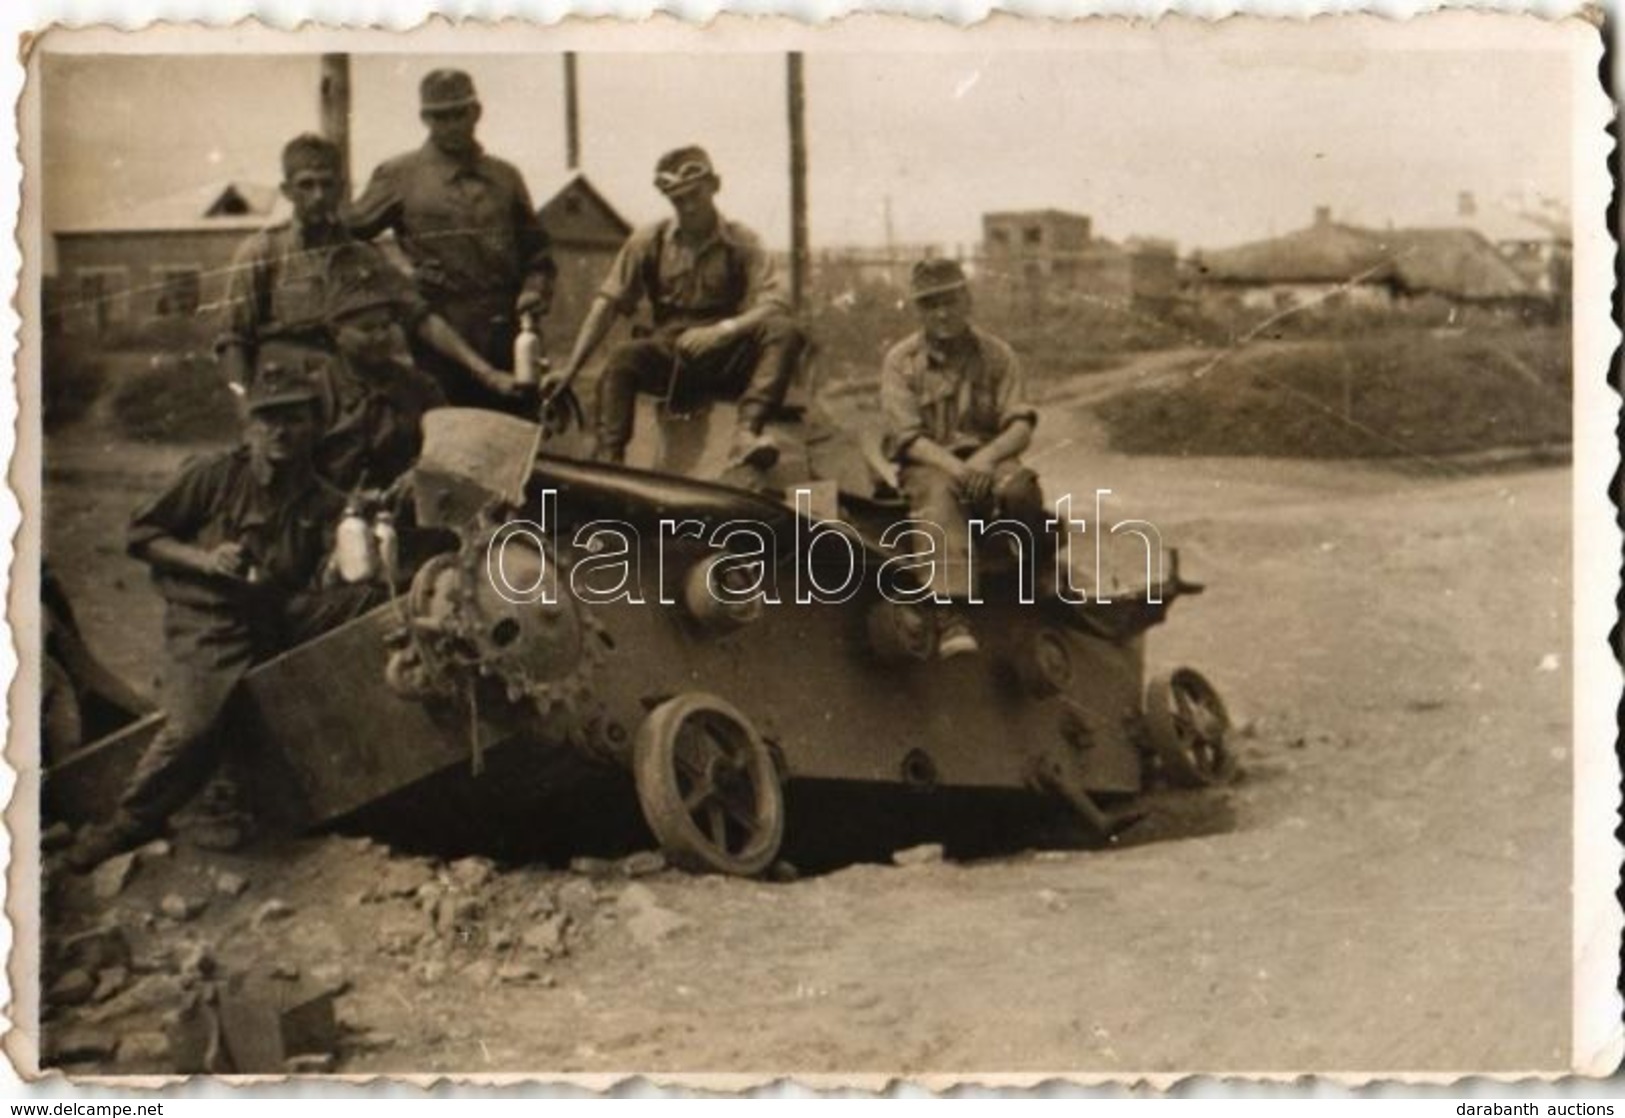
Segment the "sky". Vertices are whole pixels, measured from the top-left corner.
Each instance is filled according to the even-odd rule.
[[[1552,50],[1317,52],[1312,56],[1184,46],[1119,52],[810,53],[805,62],[812,246],[881,245],[890,237],[899,244],[974,245],[985,211],[1050,207],[1089,214],[1100,237],[1170,237],[1184,250],[1234,244],[1306,226],[1318,204],[1355,224],[1432,223],[1452,213],[1458,192],[1469,189],[1482,198],[1570,194],[1570,56]],[[46,229],[96,220],[156,197],[232,180],[274,183],[281,142],[318,124],[316,56],[46,56],[41,74]],[[653,162],[663,150],[693,141],[708,147],[724,179],[719,204],[779,248],[788,243],[788,143],[783,54],[581,54],[579,61],[584,171],[626,218],[638,223],[666,212],[651,184]],[[377,161],[421,143],[415,88],[423,72],[456,65],[473,73],[485,106],[480,135],[488,150],[518,165],[539,202],[565,179],[561,55],[357,55],[352,60],[352,144],[357,186]]]

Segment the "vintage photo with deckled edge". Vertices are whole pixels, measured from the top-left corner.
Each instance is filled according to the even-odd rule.
[[[971,31],[868,16],[819,30],[744,21],[356,32],[51,32],[26,59],[17,493],[24,510],[8,612],[22,664],[11,692],[13,997],[12,1061],[79,1074],[328,1073],[692,1082],[1104,1082],[1210,1074],[1440,1080],[1611,1071],[1618,1058],[1614,704],[1612,522],[1605,140],[1594,28],[1461,13],[1414,21],[1048,26],[1001,18]],[[921,602],[873,571],[850,600],[796,604],[842,554],[884,560],[888,524],[932,521],[952,554],[975,517],[1023,522],[1023,483],[1063,528],[974,542],[972,587]],[[782,600],[752,607],[715,592],[730,539],[661,538],[659,516],[760,526]],[[389,600],[308,644],[289,637],[303,593],[362,602]],[[610,601],[620,543],[645,604]],[[244,505],[285,496],[292,475],[321,516]],[[512,601],[509,559],[559,595]],[[324,193],[333,245],[304,244]],[[536,550],[519,522],[563,525]],[[342,571],[346,538],[371,574]],[[388,391],[355,373],[389,365]]]

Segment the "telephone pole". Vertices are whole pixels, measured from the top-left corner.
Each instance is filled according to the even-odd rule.
[[[579,170],[581,153],[579,123],[579,108],[577,88],[577,56],[575,52],[564,52],[564,67],[567,162],[567,171],[574,172]]]
[[[350,56],[345,53],[328,53],[320,56],[319,109],[321,134],[339,148],[341,163],[341,170],[345,183],[345,196],[349,196],[351,163],[350,136],[351,88],[350,83]]]
[[[807,156],[805,126],[804,58],[801,52],[790,52],[787,62],[787,94],[789,119],[791,232],[791,294],[793,307],[799,311],[804,300],[809,252],[807,210]]]

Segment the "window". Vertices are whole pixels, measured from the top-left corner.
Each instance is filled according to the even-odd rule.
[[[129,318],[128,273],[124,267],[80,267],[75,274],[77,291],[72,309],[73,317],[88,324],[95,332],[102,333],[111,325],[124,322]]]
[[[178,266],[158,266],[153,269],[155,280],[155,313],[158,318],[190,317],[196,314],[201,302],[201,269],[194,265]]]
[[[1041,226],[1028,226],[1023,229],[1023,240],[1026,245],[1033,246],[1040,246],[1043,242],[1043,230]]]

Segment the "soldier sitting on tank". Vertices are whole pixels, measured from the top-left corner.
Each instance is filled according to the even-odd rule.
[[[780,453],[765,425],[783,401],[807,340],[792,315],[782,277],[753,232],[720,214],[714,200],[722,183],[704,149],[690,145],[667,153],[656,163],[655,184],[671,203],[676,216],[636,230],[625,244],[582,325],[566,366],[543,379],[540,391],[545,399],[571,384],[621,315],[632,315],[645,297],[652,306],[653,332],[614,348],[597,383],[598,459],[619,464],[632,434],[636,393],[689,395],[696,389],[738,397],[738,417],[730,464],[770,469]]]
[[[346,492],[387,490],[414,464],[422,447],[422,418],[427,411],[447,404],[439,382],[410,363],[398,344],[397,327],[411,312],[394,277],[379,268],[375,256],[363,245],[337,251],[331,259],[326,283],[325,320],[332,339],[334,354],[310,367],[318,393],[321,429],[313,455],[319,475]]]
[[[344,495],[317,476],[312,455],[319,430],[317,389],[303,372],[268,368],[248,389],[244,440],[238,448],[188,463],[166,489],[134,514],[127,538],[130,554],[150,564],[155,584],[165,600],[163,696],[167,720],[137,764],[111,820],[87,831],[69,853],[69,865],[82,872],[159,834],[171,814],[191,799],[214,770],[224,744],[219,730],[222,713],[245,673],[255,664],[360,614],[377,600],[377,589],[366,584],[319,588],[319,580],[344,503]]]
[[[965,273],[955,260],[929,259],[914,265],[909,293],[922,329],[893,346],[884,359],[880,387],[885,426],[884,451],[899,464],[899,480],[911,506],[911,517],[930,525],[935,551],[930,587],[936,599],[951,601],[939,621],[938,654],[944,658],[976,652],[979,646],[960,603],[972,594],[969,519],[1009,518],[1028,526],[1033,536],[1033,562],[1045,530],[1043,502],[1035,473],[1021,465],[1019,456],[1029,447],[1037,416],[1024,397],[1024,377],[1017,356],[1005,342],[971,324],[971,298]]]
[[[224,306],[225,326],[215,348],[229,382],[239,390],[250,383],[262,360],[288,361],[286,351],[329,351],[332,343],[326,320],[326,280],[331,253],[339,249],[367,254],[399,287],[403,318],[413,337],[493,391],[508,397],[521,392],[513,378],[491,365],[454,327],[419,298],[407,278],[389,264],[380,251],[355,238],[340,219],[339,207],[344,185],[341,152],[330,140],[305,133],[288,142],[282,150],[282,193],[292,204],[293,216],[253,234],[237,250],[228,277]]]

